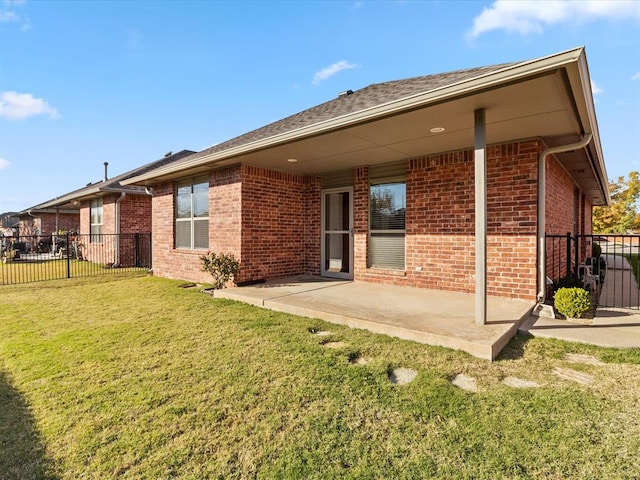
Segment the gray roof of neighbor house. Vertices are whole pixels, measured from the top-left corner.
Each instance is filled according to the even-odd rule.
[[[159,182],[202,173],[212,169],[239,163],[299,174],[319,174],[348,169],[356,166],[389,163],[432,154],[474,148],[474,112],[479,109],[485,110],[487,144],[498,144],[536,138],[549,147],[573,144],[591,133],[593,138],[585,147],[556,155],[564,167],[596,205],[607,204],[609,200],[608,185],[584,48],[580,47],[533,60],[501,64],[374,84],[355,91],[348,90],[332,100],[216,145],[176,162],[127,179],[124,184],[152,185]]]
[[[123,181],[138,175],[142,175],[152,171],[156,168],[162,167],[196,153],[189,150],[183,150],[174,154],[170,153],[166,154],[163,158],[136,168],[127,172],[105,180],[89,184],[84,187],[31,207],[20,212],[22,215],[34,212],[44,212],[48,210],[54,212],[56,208],[64,208],[73,210],[78,208],[78,204],[73,202],[99,196],[106,193],[118,193],[123,192],[138,195],[145,195],[145,187],[121,184]]]

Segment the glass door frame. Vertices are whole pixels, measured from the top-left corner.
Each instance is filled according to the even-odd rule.
[[[354,198],[353,187],[340,187],[338,188],[323,189],[321,193],[321,250],[320,259],[321,263],[320,267],[321,276],[325,277],[338,278],[352,280],[354,277],[354,238],[353,234],[354,222]],[[348,193],[349,202],[348,209],[348,230],[326,230],[326,200],[328,195],[337,193]],[[341,272],[332,271],[326,268],[327,262],[326,241],[328,235],[344,235],[348,235],[348,249],[349,259],[347,272]]]

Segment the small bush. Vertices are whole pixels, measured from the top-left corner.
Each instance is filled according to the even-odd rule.
[[[601,257],[602,251],[602,250],[599,244],[595,242],[594,242],[592,246],[592,256],[597,258]]]
[[[562,314],[570,318],[579,318],[591,309],[591,297],[589,292],[582,288],[575,287],[571,288],[561,288],[554,294],[554,300],[555,308]]]
[[[202,270],[210,273],[213,278],[213,287],[216,289],[222,289],[229,281],[234,279],[238,274],[240,267],[239,263],[232,254],[225,254],[223,253],[217,254],[213,252],[209,252],[205,255],[199,256],[202,263]]]

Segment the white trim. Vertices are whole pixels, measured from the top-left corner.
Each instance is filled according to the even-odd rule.
[[[353,234],[354,222],[354,191],[353,187],[338,187],[321,190],[321,237],[320,268],[321,276],[325,277],[346,279],[351,280],[354,278],[354,238]],[[338,272],[330,271],[325,268],[326,262],[326,241],[325,239],[327,234],[348,234],[349,242],[348,248],[349,250],[349,272]],[[325,230],[326,220],[326,195],[336,193],[344,193],[349,192],[349,230]]]

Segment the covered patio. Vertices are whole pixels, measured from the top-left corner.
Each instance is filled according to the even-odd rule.
[[[344,281],[305,275],[269,281],[261,284],[214,291],[214,297],[236,300],[272,310],[319,319],[426,344],[462,350],[482,359],[493,360],[516,333],[521,323],[527,319],[534,305],[530,302],[496,297],[487,297],[487,321],[484,326],[475,322],[475,295],[462,293],[385,285],[355,281]]]

